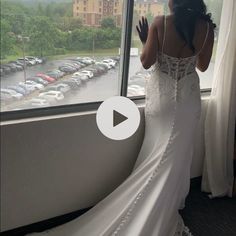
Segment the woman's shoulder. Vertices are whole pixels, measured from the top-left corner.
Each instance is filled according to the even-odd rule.
[[[165,15],[159,15],[155,17],[154,16],[153,23],[158,29],[161,25],[162,27],[163,25]]]

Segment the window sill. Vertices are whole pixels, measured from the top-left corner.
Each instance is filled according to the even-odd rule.
[[[23,123],[39,121],[44,120],[48,120],[59,119],[68,117],[83,116],[89,115],[96,114],[98,108],[102,102],[95,102],[97,103],[92,103],[73,105],[68,105],[57,107],[41,109],[37,109],[21,111],[6,112],[1,114],[1,126],[12,124],[16,124]],[[135,97],[131,98],[137,105],[139,108],[143,108],[145,105],[145,99],[144,95],[139,97]],[[209,100],[211,91],[209,90],[205,90],[207,91],[202,91],[201,97],[202,101]]]

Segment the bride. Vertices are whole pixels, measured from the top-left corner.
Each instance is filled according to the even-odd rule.
[[[195,132],[201,113],[201,105],[199,79],[196,68],[203,72],[207,69],[211,59],[214,40],[214,26],[210,14],[206,14],[206,7],[203,0],[169,0],[169,6],[171,14],[167,16],[157,16],[149,28],[146,18],[142,18],[137,29],[143,45],[143,51],[141,57],[142,66],[146,69],[152,68],[151,77],[148,81],[146,88],[145,133],[144,141],[131,175],[116,189],[82,216],[68,223],[37,235],[62,236],[113,236],[117,235],[128,236],[162,236],[193,235],[184,224],[178,210],[184,207],[190,184],[190,170]]]

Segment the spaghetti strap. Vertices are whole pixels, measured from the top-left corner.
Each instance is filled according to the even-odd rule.
[[[210,29],[209,25],[209,22],[207,22],[207,31],[205,39],[203,45],[200,50],[196,55],[197,56],[202,52],[203,48],[204,48],[208,38],[209,32],[209,27]]]
[[[163,37],[162,50],[162,55],[164,51],[164,47],[166,36],[166,17],[164,14],[164,21],[163,19],[164,23],[164,33]]]

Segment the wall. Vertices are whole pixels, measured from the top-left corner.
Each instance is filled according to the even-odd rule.
[[[60,215],[91,206],[103,198],[115,188],[128,176],[135,161],[142,142],[144,127],[143,116],[142,122],[138,131],[135,135],[128,139],[123,141],[113,141],[106,138],[101,134],[97,128],[95,120],[95,113],[89,113],[69,115],[64,116],[4,123],[1,126],[1,231],[7,230],[54,217]],[[199,131],[196,135],[196,148],[192,168],[192,177],[200,176],[202,171],[202,162],[204,154],[203,126],[203,122],[201,122]],[[206,100],[203,100],[203,106],[202,121],[205,115]]]

